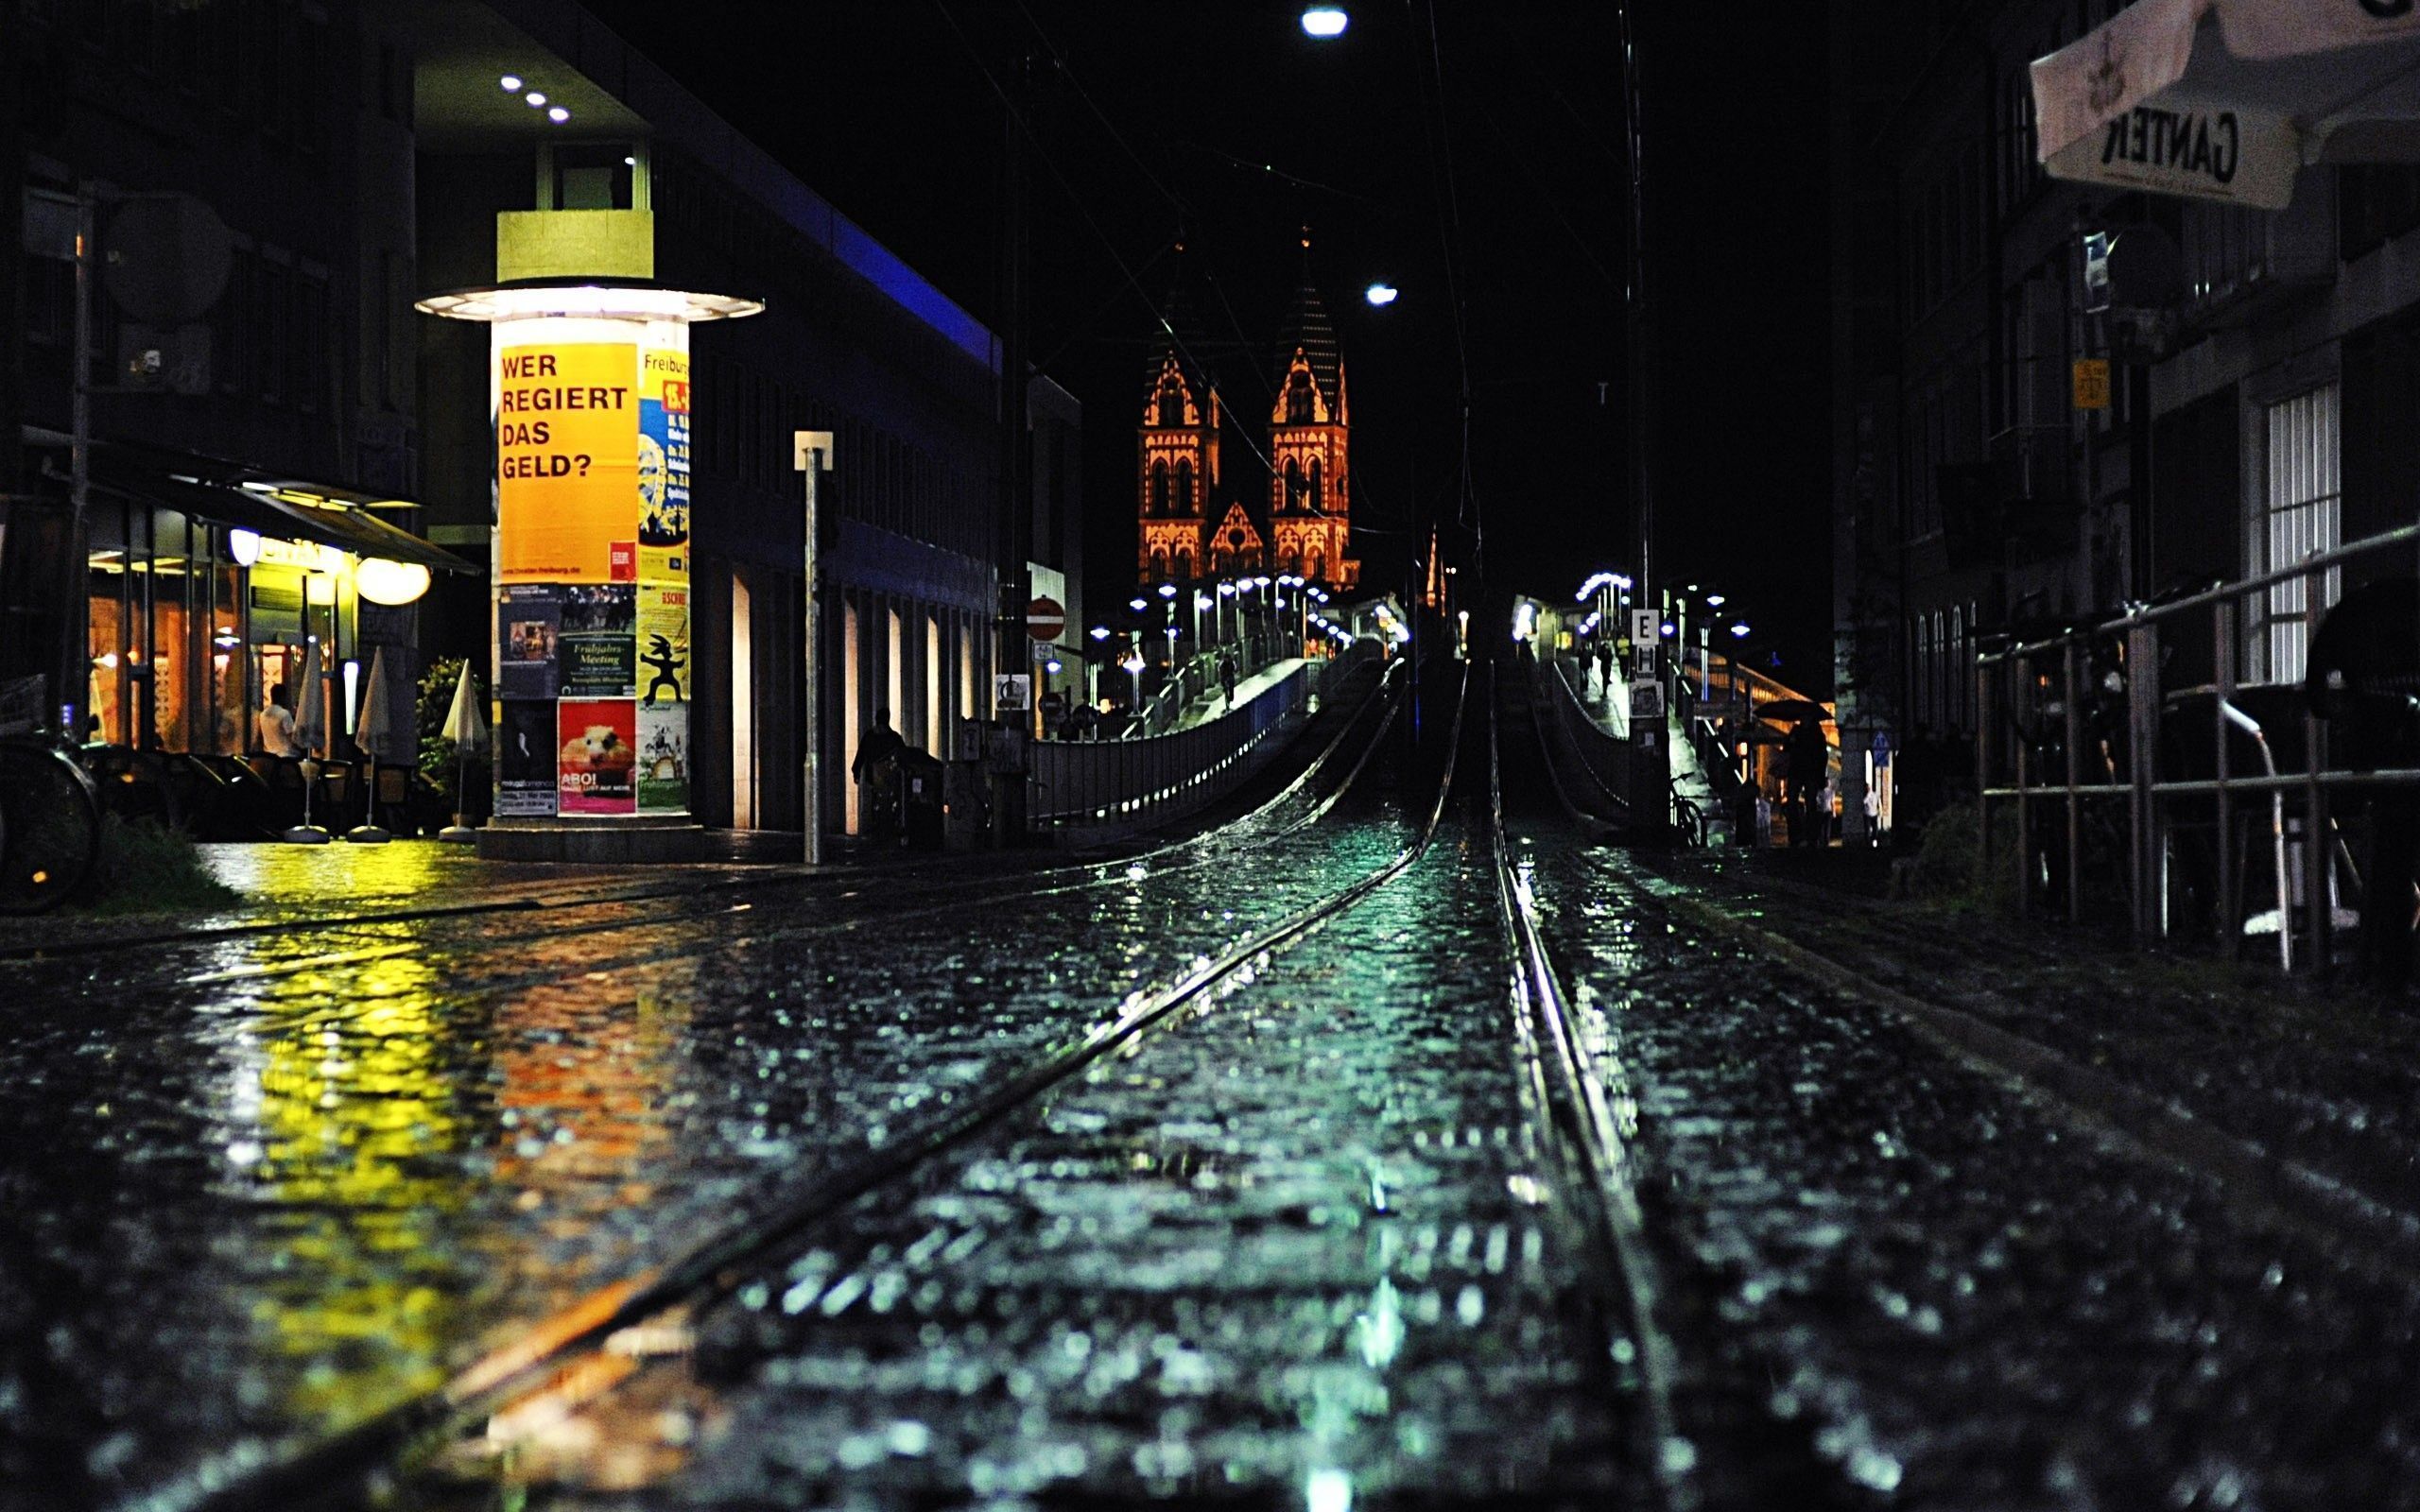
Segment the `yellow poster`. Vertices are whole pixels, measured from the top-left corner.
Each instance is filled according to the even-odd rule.
[[[631,547],[636,534],[639,462],[638,356],[634,343],[542,343],[500,351],[497,434],[501,576],[504,582],[597,583],[629,579],[636,575]],[[614,546],[623,549],[617,572]]]

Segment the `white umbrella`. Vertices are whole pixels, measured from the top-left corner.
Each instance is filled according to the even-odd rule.
[[[2379,0],[2138,0],[2100,27],[2031,66],[2040,159],[2052,177],[2273,209],[2289,204],[2297,169],[2315,163],[2420,162],[2420,8]]]
[[[488,736],[469,662],[465,661],[441,733],[455,743],[458,760],[458,806],[454,824],[440,831],[439,839],[465,844],[475,840],[476,833],[463,821],[465,774],[472,751],[485,746]]]
[[[355,843],[381,844],[392,838],[388,831],[375,824],[375,799],[378,764],[390,761],[400,751],[402,732],[392,714],[381,646],[373,652],[367,692],[356,720],[354,742],[362,753],[365,799],[365,822],[348,833],[345,838]]]
[[[328,833],[311,823],[311,801],[319,769],[315,757],[325,731],[326,709],[320,646],[315,638],[307,646],[302,667],[295,709],[295,740],[304,755],[301,765],[305,793],[302,824],[285,831],[281,838],[292,844],[327,844],[330,838]]]

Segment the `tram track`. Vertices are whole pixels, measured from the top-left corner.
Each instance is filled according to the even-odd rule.
[[[1260,927],[1163,984],[1132,992],[1105,1018],[999,1077],[971,1097],[948,1099],[886,1141],[760,1204],[756,1211],[661,1263],[598,1289],[485,1354],[435,1391],[406,1400],[328,1438],[264,1463],[255,1454],[211,1461],[129,1504],[151,1512],[227,1512],[264,1505],[307,1508],[357,1505],[403,1467],[550,1399],[567,1407],[617,1385],[631,1373],[629,1362],[660,1353],[651,1342],[689,1333],[691,1317],[731,1297],[819,1225],[1009,1117],[1112,1054],[1132,1054],[1146,1035],[1182,1020],[1184,1013],[1400,876],[1426,852],[1445,814],[1470,688],[1466,667],[1436,793],[1410,841],[1390,859],[1270,924]],[[1391,709],[1370,748],[1382,743],[1394,719]],[[1334,796],[1315,807],[1314,819],[1333,807]]]
[[[1596,1053],[1578,1022],[1545,939],[1529,877],[1514,860],[1505,831],[1495,700],[1491,696],[1488,735],[1489,822],[1500,914],[1512,961],[1510,1000],[1523,1068],[1565,1171],[1564,1188],[1582,1196],[1589,1237],[1608,1261],[1597,1268],[1607,1312],[1619,1325],[1607,1348],[1636,1374],[1644,1409],[1638,1416],[1636,1463],[1648,1467],[1667,1512],[1687,1512],[1698,1505],[1697,1448],[1684,1433],[1676,1404],[1682,1373],[1681,1355],[1665,1317],[1664,1289],[1631,1173],[1626,1136],[1613,1107],[1629,1100],[1626,1074],[1616,1058]]]
[[[757,944],[842,935],[994,904],[1049,898],[1185,874],[1282,842],[1322,819],[1349,793],[1388,736],[1402,693],[1391,674],[1383,674],[1365,698],[1300,774],[1253,811],[1218,828],[1136,854],[987,878],[974,887],[943,880],[898,893],[873,890],[862,873],[831,880],[845,885],[823,896],[783,901],[804,905],[865,899],[880,911],[771,929],[732,943]],[[243,938],[312,934],[361,934],[425,920],[480,920],[676,900],[685,902],[737,891],[797,887],[823,878],[792,875],[707,881],[638,892],[568,894],[545,902],[509,899],[494,904],[342,917],[291,926],[249,926],[160,936],[154,945],[207,945]],[[429,938],[415,938],[297,955],[186,974],[177,985],[198,987],[266,982],[413,956],[429,950]],[[713,910],[663,918],[565,920],[549,917],[538,927],[501,931],[482,927],[477,940],[484,950],[685,927],[751,911],[763,900],[744,897]],[[1264,833],[1253,833],[1306,792],[1332,765],[1353,732],[1367,728],[1371,733],[1338,786]],[[631,965],[676,958],[685,953],[648,948],[628,956],[585,960],[579,972],[612,971]],[[0,958],[0,966],[59,965],[89,952],[78,950]],[[517,990],[559,978],[563,972],[544,970],[498,980],[488,990]],[[111,954],[130,954],[141,940],[109,946]]]
[[[844,902],[868,895],[870,887],[904,879],[914,884],[924,867],[899,866],[820,872],[790,870],[736,876],[689,877],[666,885],[538,890],[503,899],[255,921],[65,942],[0,947],[0,969],[178,947],[362,930],[378,926],[549,914],[578,908],[647,903],[724,893],[775,890],[807,893],[804,902]],[[991,879],[1003,894],[1012,894],[1025,885],[1056,875],[1125,868],[1203,847],[1253,823],[1299,794],[1328,765],[1352,731],[1392,697],[1399,696],[1394,662],[1382,669],[1369,692],[1301,773],[1254,811],[1218,828],[1128,856],[1009,872]],[[939,896],[958,892],[959,883],[914,887],[910,893]],[[886,904],[899,895],[884,893]]]

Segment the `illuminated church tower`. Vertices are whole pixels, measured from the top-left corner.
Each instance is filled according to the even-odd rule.
[[[1303,278],[1282,344],[1276,400],[1271,413],[1270,519],[1276,570],[1338,588],[1352,588],[1357,581],[1358,564],[1348,556],[1350,502],[1348,451],[1349,417],[1344,367],[1333,327],[1310,275],[1307,227],[1302,240],[1305,259]]]
[[[1221,405],[1213,379],[1192,358],[1203,346],[1190,318],[1190,302],[1182,279],[1169,299],[1162,337],[1151,350],[1138,438],[1138,579],[1145,584],[1206,576],[1210,565],[1208,511],[1219,495]]]

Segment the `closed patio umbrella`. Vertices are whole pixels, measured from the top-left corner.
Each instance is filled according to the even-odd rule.
[[[348,832],[345,838],[354,843],[382,844],[392,838],[389,832],[375,823],[377,765],[390,761],[400,751],[402,732],[394,718],[384,666],[383,645],[372,654],[368,689],[357,718],[354,741],[363,754],[365,806],[364,823]]]
[[[311,804],[319,771],[316,755],[326,730],[326,703],[320,646],[316,639],[309,643],[302,662],[295,710],[295,739],[304,754],[300,765],[304,781],[303,822],[284,832],[281,838],[289,843],[320,845],[329,843],[329,832],[311,823]]]
[[[488,737],[471,668],[465,661],[442,730],[444,736],[455,743],[458,767],[458,803],[454,823],[440,832],[440,840],[460,843],[474,842],[476,832],[466,824],[464,795],[465,774],[473,750],[483,748]]]

